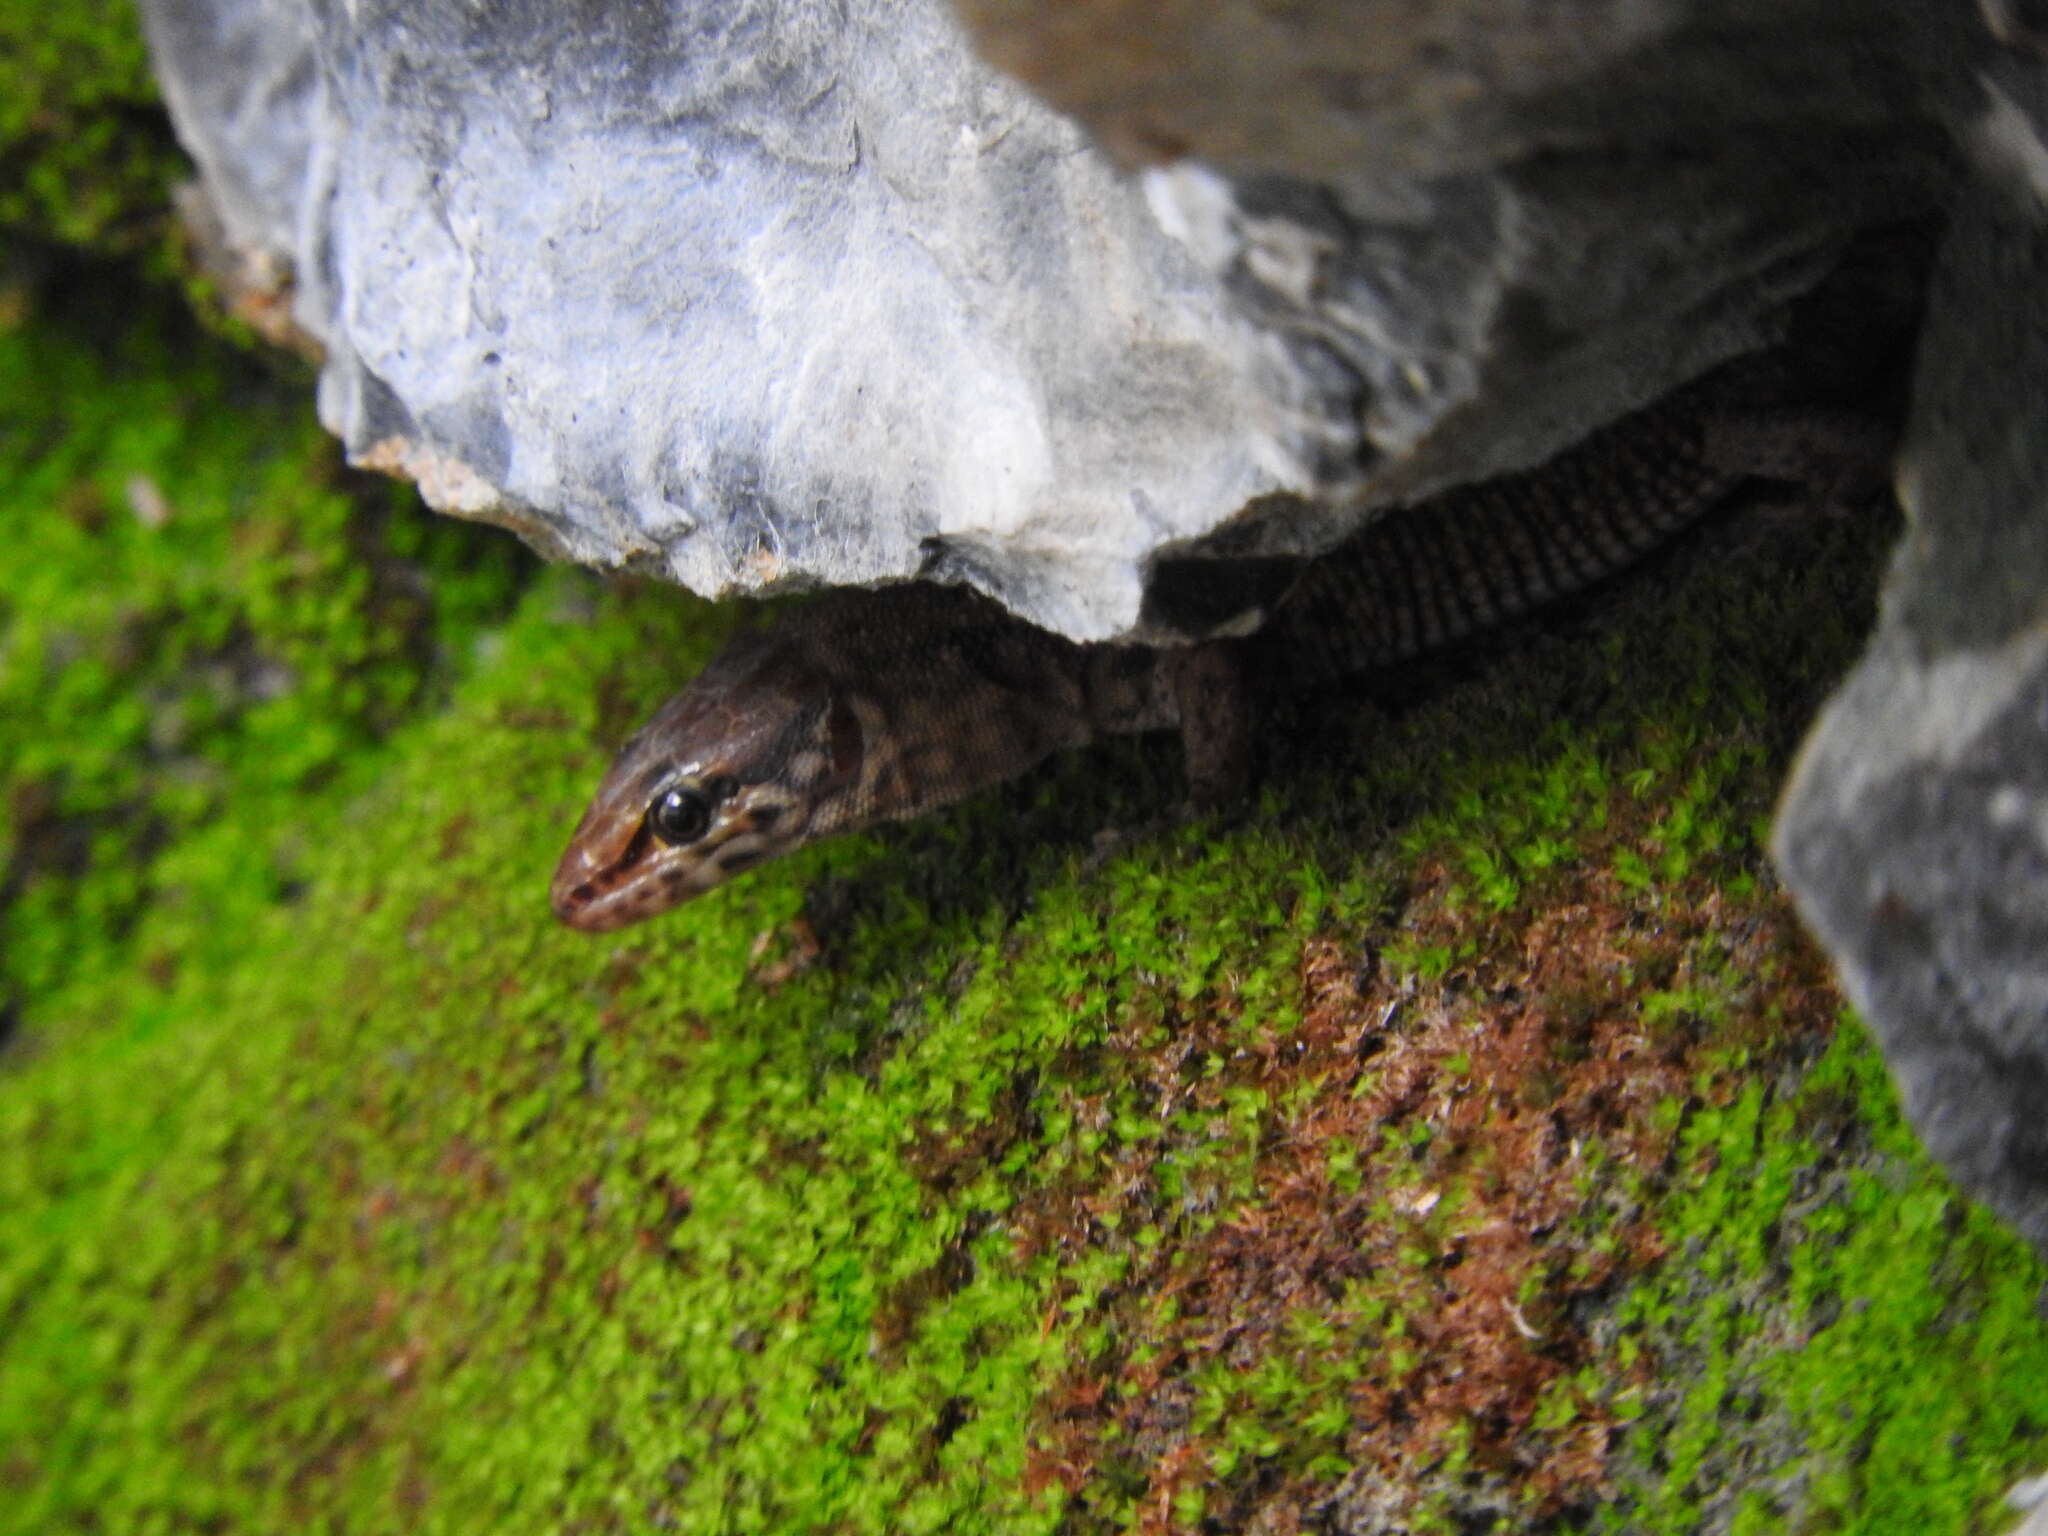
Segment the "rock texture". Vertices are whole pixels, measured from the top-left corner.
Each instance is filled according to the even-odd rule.
[[[796,581],[861,581],[912,575],[942,546],[1062,626],[1101,632],[1136,606],[1130,572],[1151,541],[1279,485],[1286,456],[1241,426],[1260,404],[1237,364],[1244,324],[1078,131],[975,62],[936,4],[642,5],[470,7],[454,3],[329,6],[167,0],[149,13],[166,92],[235,242],[276,252],[296,272],[295,316],[327,349],[320,408],[358,461],[411,474],[441,509],[507,521],[554,554],[665,573],[709,594]]]
[[[1983,177],[1957,214],[1932,293],[1899,489],[1911,522],[1890,580],[1883,620],[1869,654],[1819,723],[1786,797],[1776,851],[1803,906],[1880,1038],[1916,1129],[1965,1184],[2048,1253],[2048,438],[2040,409],[2048,373],[2048,93],[2035,61],[2010,60],[1988,73],[1973,137]]]
[[[1144,632],[1154,570],[1214,553],[1321,551],[1383,505],[1541,460],[1586,431],[1774,332],[1782,309],[1853,230],[1929,208],[1946,178],[1934,105],[1957,75],[1950,9],[1859,0],[1612,0],[1502,15],[1463,4],[1375,6],[1171,8],[1146,26],[1157,56],[1085,36],[1086,97],[1124,66],[1151,86],[1185,78],[1197,119],[1167,126],[1152,92],[1136,128],[1098,118],[1110,139],[1211,155],[1127,176],[1075,126],[979,62],[942,0],[680,0],[477,8],[449,0],[144,0],[159,70],[238,272],[290,292],[291,320],[325,349],[320,409],[357,461],[410,474],[441,509],[510,524],[550,554],[663,574],[705,593],[929,576],[972,582],[1028,617],[1082,639]],[[1015,54],[1014,14],[973,5],[974,19]],[[1056,31],[1118,6],[1036,8]]]

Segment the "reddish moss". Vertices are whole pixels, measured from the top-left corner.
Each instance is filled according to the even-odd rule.
[[[1540,1518],[1587,1507],[1603,1493],[1609,1440],[1653,1364],[1599,1337],[1604,1302],[1663,1252],[1643,1205],[1666,1174],[1685,1102],[1712,1081],[1712,1053],[1765,1045],[1803,1055],[1840,1006],[1820,962],[1779,897],[1732,913],[1706,879],[1646,897],[1599,865],[1560,879],[1543,909],[1474,928],[1443,865],[1424,865],[1399,939],[1409,950],[1477,945],[1477,956],[1431,984],[1379,962],[1361,935],[1337,927],[1312,936],[1299,952],[1299,1025],[1253,1028],[1229,992],[1184,1009],[1161,997],[1141,998],[1114,1039],[1101,1089],[1065,1101],[1079,1129],[1105,1131],[1129,1103],[1178,1129],[1135,1146],[1111,1178],[1098,1166],[1038,1191],[1013,1218],[1022,1260],[1113,1252],[1129,1267],[1082,1315],[1103,1342],[1046,1396],[1029,1471],[1035,1489],[1063,1486],[1080,1527],[1134,1515],[1142,1532],[1223,1527],[1285,1533],[1343,1490],[1433,1488],[1462,1512]],[[1221,1125],[1248,1088],[1264,1094],[1246,1192],[1229,1199],[1187,1171],[1223,1161],[1199,1128]],[[1725,1015],[1712,1021],[1642,1004],[1653,975],[1678,998],[1712,995]],[[1798,1014],[1761,1025],[1763,988]]]

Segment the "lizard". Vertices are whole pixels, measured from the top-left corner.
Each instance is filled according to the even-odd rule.
[[[970,588],[929,583],[835,591],[735,637],[622,748],[576,828],[550,884],[553,913],[572,928],[603,933],[648,918],[819,839],[934,811],[1027,770],[1051,754],[1121,732],[1180,730],[1194,803],[1221,802],[1248,777],[1255,685],[1316,688],[1352,672],[1395,665],[1526,613],[1621,571],[1753,481],[1801,482],[1833,504],[1875,488],[1891,435],[1872,415],[1797,402],[1782,349],[1737,359],[1590,436],[1540,468],[1465,486],[1383,515],[1302,569],[1253,635],[1176,647],[1076,642],[1033,626]]]

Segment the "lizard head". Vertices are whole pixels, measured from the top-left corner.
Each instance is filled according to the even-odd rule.
[[[606,932],[654,916],[819,837],[841,824],[837,814],[858,778],[864,736],[854,711],[832,683],[769,633],[741,634],[688,686],[669,700],[620,751],[571,838],[551,881],[551,907],[560,921],[585,932]]]

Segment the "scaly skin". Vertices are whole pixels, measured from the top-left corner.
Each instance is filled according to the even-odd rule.
[[[1252,640],[1167,650],[1073,643],[1023,622],[970,590],[926,585],[835,593],[735,639],[623,748],[573,835],[551,884],[552,909],[569,926],[597,933],[641,921],[821,837],[930,812],[1026,770],[1053,752],[1118,732],[1181,729],[1195,799],[1220,800],[1245,778],[1251,730],[1247,682],[1300,687],[1409,658],[1534,609],[1622,569],[1754,479],[1802,481],[1837,499],[1848,475],[1882,463],[1886,434],[1860,415],[1786,407],[1783,370],[1772,353],[1731,364],[1594,436],[1541,469],[1466,488],[1384,517],[1305,569]]]

